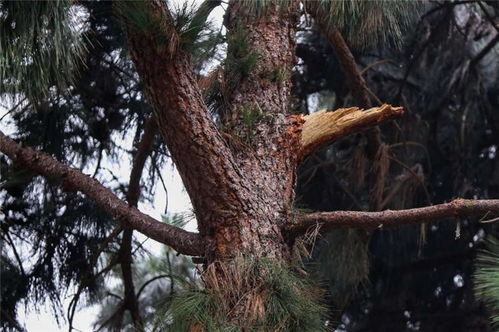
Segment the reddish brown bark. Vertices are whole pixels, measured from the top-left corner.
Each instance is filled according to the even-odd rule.
[[[157,241],[170,246],[181,253],[189,255],[201,255],[204,251],[204,239],[197,234],[177,228],[158,221],[130,206],[96,180],[74,168],[64,165],[45,153],[36,151],[28,147],[22,147],[14,141],[6,136],[0,130],[0,150],[10,158],[16,164],[38,175],[42,175],[49,180],[62,183],[64,191],[80,191],[93,201],[101,208],[112,216],[124,226],[132,228]]]
[[[378,212],[348,211],[321,212],[309,214],[297,217],[296,224],[289,228],[290,235],[295,236],[304,233],[311,228],[318,227],[322,232],[341,227],[364,228],[370,229],[375,228],[383,228],[445,220],[449,218],[459,218],[475,216],[486,218],[491,218],[499,215],[499,200],[473,200],[457,199],[447,203],[426,207],[395,211],[389,210]]]
[[[256,13],[247,7],[240,1],[230,1],[225,20],[225,24],[228,29],[227,37],[229,41],[228,57],[237,57],[230,41],[236,37],[237,29],[242,29],[249,52],[254,52],[258,59],[254,68],[226,91],[227,106],[231,118],[230,133],[235,141],[242,140],[243,144],[231,144],[232,149],[237,165],[244,177],[251,180],[251,196],[247,217],[234,220],[233,225],[228,231],[232,233],[239,233],[253,253],[275,257],[287,257],[289,250],[282,233],[282,227],[289,221],[294,193],[295,175],[299,145],[299,134],[303,120],[296,117],[287,117],[289,109],[291,90],[291,69],[295,62],[294,54],[296,27],[298,12],[297,4],[274,1],[268,2],[265,13]],[[255,123],[250,126],[242,120],[248,112],[257,113]],[[226,72],[225,82],[233,79],[230,72]]]
[[[210,117],[194,75],[188,54],[174,45],[157,45],[156,37],[136,31],[131,26],[128,34],[132,58],[141,77],[158,122],[159,129],[169,149],[191,199],[198,221],[199,230],[204,236],[213,237],[215,228],[225,228],[229,220],[239,219],[241,211],[248,211],[247,202],[251,196],[249,182],[240,172],[230,150]],[[150,16],[160,16],[167,25],[172,23],[164,3],[156,1],[150,1],[155,5],[150,8]],[[236,245],[241,242],[236,233],[226,232],[225,236],[213,242],[215,250],[224,251],[225,242],[230,242]],[[165,37],[171,44],[179,38],[166,28]],[[214,250],[210,247],[209,252]]]
[[[289,129],[300,126],[286,116],[290,91],[289,77],[283,80],[270,82],[265,80],[263,75],[280,68],[289,71],[293,64],[295,26],[292,18],[296,16],[294,7],[286,11],[278,11],[276,6],[263,16],[250,15],[238,2],[232,2],[229,11],[231,17],[244,17],[245,30],[249,32],[248,39],[250,49],[258,49],[259,61],[256,69],[232,91],[229,105],[252,106],[259,107],[273,119],[257,123],[255,131],[251,133],[255,143],[240,149],[231,150],[211,119],[198,88],[187,53],[177,47],[157,47],[153,38],[129,29],[129,39],[132,57],[143,80],[163,137],[177,166],[193,204],[201,234],[211,239],[214,247],[208,249],[207,256],[224,258],[243,253],[276,256],[286,254],[281,228],[289,218],[290,204],[293,197],[294,176],[296,164],[297,132]],[[158,9],[155,4],[151,9],[151,15],[159,15],[167,20],[169,15],[152,13]],[[235,127],[244,130],[235,117]],[[231,111],[235,114],[241,110],[234,106]],[[257,102],[254,97],[260,94]]]

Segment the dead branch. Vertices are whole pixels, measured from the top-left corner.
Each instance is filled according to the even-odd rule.
[[[303,117],[304,122],[301,137],[301,144],[300,157],[304,158],[316,149],[339,138],[344,137],[393,118],[403,114],[403,107],[394,107],[386,104],[379,107],[372,108],[365,111],[356,107],[340,109],[333,112],[320,111]]]
[[[474,216],[487,217],[499,216],[499,199],[487,200],[478,200],[456,199],[451,202],[432,206],[395,211],[389,210],[378,212],[348,211],[319,212],[304,215],[297,217],[297,223],[289,228],[289,234],[292,238],[306,233],[308,229],[319,226],[321,232],[342,227],[361,228],[387,228],[405,225],[442,221],[451,218],[461,218]]]

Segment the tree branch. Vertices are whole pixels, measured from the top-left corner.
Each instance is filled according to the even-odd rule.
[[[53,181],[62,182],[64,191],[80,191],[124,226],[132,228],[157,241],[170,246],[180,253],[195,256],[204,254],[204,240],[199,234],[188,232],[180,228],[162,223],[130,206],[96,180],[76,169],[62,164],[47,154],[28,147],[22,147],[0,131],[0,150],[19,166]]]
[[[130,172],[129,184],[127,194],[127,201],[130,206],[138,207],[137,206],[140,196],[140,181],[145,163],[151,151],[154,140],[158,130],[156,122],[152,115],[147,121],[145,127],[144,132],[140,141],[137,146],[133,161],[131,173]]]
[[[323,16],[317,13],[318,9],[317,2],[311,1],[307,3],[310,11],[320,29],[323,33],[332,48],[341,67],[346,77],[347,84],[353,95],[354,99],[361,108],[368,108],[372,107],[370,95],[374,95],[368,86],[357,65],[354,57],[347,43],[339,30],[330,26],[330,22],[324,21]],[[378,150],[382,143],[379,126],[375,126],[368,129],[365,134],[367,138],[367,153],[370,159],[374,159]]]
[[[145,31],[133,24],[133,12],[121,10],[126,25],[131,55],[144,86],[160,131],[170,152],[193,204],[194,211],[212,211],[213,214],[198,215],[199,230],[203,235],[211,232],[210,225],[220,220],[214,216],[216,211],[226,211],[235,215],[235,211],[245,210],[245,203],[240,198],[248,195],[244,190],[249,187],[249,182],[240,171],[228,146],[212,119],[205,104],[193,70],[188,52],[182,48],[181,37],[175,30],[175,26],[165,2],[161,0],[140,1],[142,13],[153,22],[161,22],[159,32],[149,25],[150,31]],[[131,3],[125,1],[116,3]]]
[[[340,109],[333,112],[320,111],[303,117],[304,122],[301,135],[301,142],[300,157],[304,158],[319,147],[340,138],[377,124],[403,114],[403,107],[394,107],[386,104],[379,107],[372,108],[364,111],[356,107]]]
[[[292,238],[303,234],[312,227],[320,227],[320,232],[325,232],[329,230],[342,227],[361,228],[381,228],[424,223],[444,220],[448,218],[458,218],[475,216],[486,217],[490,217],[499,216],[499,200],[475,200],[457,199],[447,203],[426,207],[395,211],[389,210],[378,212],[348,211],[318,212],[304,215],[297,218],[297,223],[289,228],[288,233]]]
[[[125,308],[129,310],[134,326],[137,331],[144,331],[142,316],[140,314],[138,296],[135,292],[135,287],[133,279],[132,265],[133,261],[132,249],[133,229],[125,229],[123,235],[120,247],[120,263],[124,288],[124,297],[123,301]],[[133,207],[137,207],[140,195],[140,183],[145,163],[151,151],[157,131],[157,126],[154,118],[152,115],[147,121],[143,134],[135,152],[134,156],[132,169],[130,174],[129,185],[127,193],[127,200],[129,205]]]

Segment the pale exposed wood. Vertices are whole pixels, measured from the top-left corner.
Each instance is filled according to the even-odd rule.
[[[306,156],[322,145],[329,143],[339,138],[344,137],[361,130],[388,120],[403,114],[403,108],[385,104],[381,106],[364,110],[355,107],[339,109],[333,112],[321,111],[303,117],[304,121],[301,137],[301,146],[300,155],[302,158]]]

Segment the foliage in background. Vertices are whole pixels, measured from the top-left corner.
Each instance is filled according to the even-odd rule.
[[[406,107],[405,118],[382,128],[388,162],[383,183],[377,182],[383,208],[398,209],[443,202],[454,197],[479,198],[499,197],[499,165],[496,153],[499,136],[499,118],[494,110],[499,107],[497,46],[493,44],[488,52],[483,52],[495,40],[493,22],[497,22],[498,6],[493,3],[431,2],[422,13],[401,10],[403,5],[413,6],[414,2],[374,1],[321,1],[325,18],[330,17],[353,45],[368,44],[353,50],[371,89],[382,101]],[[424,228],[409,227],[391,231],[375,230],[367,252],[358,233],[340,231],[322,239],[316,244],[310,265],[321,273],[321,282],[330,285],[330,301],[340,313],[339,331],[435,330],[442,331],[482,331],[488,328],[486,313],[473,297],[470,280],[475,245],[485,233],[496,234],[497,227],[463,219],[458,240],[454,225],[442,223]],[[90,1],[79,4],[88,13],[86,29],[88,52],[81,55],[81,71],[70,87],[56,86],[61,74],[67,75],[76,58],[58,59],[69,66],[37,73],[44,88],[54,87],[37,102],[33,86],[18,85],[19,93],[28,97],[10,110],[10,124],[17,129],[13,136],[24,144],[44,150],[63,162],[92,174],[120,195],[126,194],[127,184],[114,170],[131,158],[132,148],[124,140],[138,141],[151,110],[144,99],[141,84],[128,56],[122,27],[112,14],[110,2]],[[105,328],[131,329],[129,317],[109,319],[120,305],[119,297],[105,295],[107,291],[120,296],[121,288],[106,288],[100,273],[110,267],[119,251],[118,238],[110,240],[105,249],[107,258],[97,260],[101,242],[112,232],[110,220],[80,195],[63,193],[52,184],[19,171],[2,159],[0,198],[3,202],[1,269],[2,327],[16,329],[16,311],[23,302],[35,307],[48,298],[57,311],[61,297],[70,285],[84,285],[85,296],[92,304],[105,298],[98,324],[108,321]],[[365,139],[358,135],[341,140],[305,161],[300,171],[297,204],[314,210],[367,209],[371,197],[369,175],[374,162],[365,155]],[[314,97],[327,96],[333,109],[355,104],[333,52],[316,32],[305,26],[299,35],[297,54],[301,61],[294,72],[294,92],[296,108],[304,114],[313,109]],[[186,287],[178,280],[189,280],[190,262],[173,260],[171,252],[151,266],[142,262],[134,269],[145,320],[150,323],[158,307],[171,299],[170,295]],[[181,45],[192,52],[197,72],[201,72],[213,57],[218,58],[223,35],[212,29],[198,31],[196,11],[186,10],[175,15]],[[169,152],[158,141],[154,147],[143,184],[142,199],[150,199]],[[205,94],[220,104],[225,83],[219,79],[229,67],[226,63],[210,74]],[[405,39],[404,47],[394,49],[385,43],[366,43],[372,40],[387,40],[394,32]],[[1,1],[1,18],[5,24],[7,6],[32,6],[31,2]],[[256,57],[241,51],[243,73],[250,72]],[[2,72],[2,84],[16,81],[18,71]],[[203,293],[190,293],[200,306],[210,303]],[[162,277],[146,285],[147,281],[172,271],[180,278]],[[393,25],[415,20],[408,31]],[[358,282],[369,272],[370,282],[359,287]],[[15,32],[10,25],[2,25],[2,34]],[[15,92],[6,85],[1,85],[0,94]],[[375,6],[391,6],[393,10],[378,11]],[[166,306],[164,318],[176,312]],[[40,2],[40,6],[57,3],[63,6],[65,2]],[[21,246],[28,248],[27,252],[15,252]],[[253,124],[254,117],[248,115],[248,124]],[[346,308],[344,298],[353,300]],[[365,9],[375,10],[366,16]]]
[[[499,328],[499,239],[492,237],[488,237],[485,241],[485,247],[479,254],[476,259],[476,269],[473,276],[476,297],[485,302],[491,313],[491,319],[495,327]]]
[[[382,127],[382,139],[387,146],[383,179],[376,174],[376,183],[371,182],[372,172],[379,168],[376,160],[370,160],[365,153],[366,140],[360,135],[343,139],[306,160],[299,171],[297,196],[299,205],[312,210],[366,210],[372,197],[371,187],[380,188],[382,208],[394,210],[444,202],[456,197],[473,198],[499,198],[499,165],[496,151],[499,138],[499,118],[495,111],[498,107],[499,65],[496,25],[499,9],[495,3],[430,2],[420,15],[416,13],[413,27],[404,33],[404,46],[393,48],[388,43],[353,49],[357,62],[370,89],[383,102],[404,106],[405,117]],[[355,289],[357,294],[339,314],[339,331],[385,331],[389,330],[450,331],[490,331],[487,313],[480,301],[474,299],[471,280],[475,248],[484,234],[497,234],[497,225],[480,223],[475,219],[461,220],[459,229],[452,223],[439,223],[420,227],[410,226],[392,230],[374,230],[368,249],[369,283]],[[303,112],[316,111],[318,96],[328,96],[332,109],[353,106],[357,103],[345,83],[345,77],[332,50],[318,32],[306,26],[300,34],[297,55],[303,61],[294,74],[294,91],[297,107]],[[355,253],[359,243],[344,241],[344,230],[323,237],[315,244],[313,257],[321,262],[320,269],[329,273],[332,293],[341,285],[345,272],[364,265],[366,255],[361,251],[340,268],[330,262],[330,253]]]
[[[418,11],[424,2],[417,0],[366,1],[352,0],[337,1],[323,0],[312,0],[311,6],[316,7],[319,18],[325,25],[332,29],[335,28],[341,31],[349,42],[358,47],[366,47],[374,44],[381,43],[391,42],[396,45],[400,45],[404,35],[404,31],[415,22],[418,16]]]
[[[81,63],[80,58],[84,49],[81,34],[78,28],[81,12],[68,0],[47,2],[43,1],[36,1],[32,2],[1,0],[0,8],[0,93],[21,93],[25,95],[31,100],[38,100],[49,95],[52,86],[67,88],[72,81],[73,74],[77,66]]]
[[[141,83],[127,52],[126,37],[110,1],[94,1],[82,2],[77,6],[65,1],[33,2],[1,1],[2,32],[9,36],[0,38],[0,43],[16,41],[34,42],[44,50],[53,50],[49,55],[58,57],[57,61],[42,52],[40,61],[32,63],[31,70],[38,70],[45,76],[31,76],[20,71],[28,69],[1,66],[1,82],[16,82],[17,74],[32,85],[15,84],[16,91],[4,84],[0,86],[0,95],[15,98],[1,124],[13,129],[12,137],[26,145],[45,151],[64,163],[80,169],[96,178],[120,196],[124,197],[128,189],[126,169],[122,166],[130,163],[135,146],[140,139],[146,121],[151,115],[151,109],[145,100]],[[120,251],[120,235],[116,235],[112,220],[81,195],[76,193],[67,193],[51,183],[20,171],[4,158],[0,158],[0,197],[1,203],[2,271],[1,296],[2,300],[1,327],[6,330],[18,330],[23,328],[17,321],[17,310],[23,310],[22,303],[35,310],[46,303],[50,304],[60,323],[65,314],[62,310],[62,299],[66,296],[82,298],[71,303],[74,308],[101,302],[106,296],[107,289],[104,280],[117,264]],[[176,15],[178,29],[192,48],[193,62],[199,71],[218,53],[218,32],[199,16],[200,12],[192,6],[185,21],[181,7]],[[161,174],[169,156],[165,146],[158,140],[154,145],[142,178],[141,199],[150,202],[158,183],[164,186]],[[143,289],[140,297],[144,318],[150,320],[158,293],[147,293],[163,282],[159,279]],[[174,272],[187,279],[190,265],[168,252]],[[31,46],[15,43],[6,46],[19,48],[15,58],[5,58],[14,61],[30,56]],[[142,274],[137,273],[137,290],[153,274]],[[78,73],[68,82],[74,63],[80,64]],[[134,255],[143,254],[138,242],[134,240]],[[38,38],[30,39],[29,34],[37,33],[35,29],[42,29]],[[85,34],[85,39],[72,40],[79,36],[76,32]],[[127,327],[129,317],[125,315],[122,326]],[[2,48],[0,58],[14,55],[4,53]],[[112,308],[110,301],[102,310]],[[35,84],[42,85],[43,89],[35,88]],[[103,311],[101,318],[109,319]],[[189,266],[184,269],[174,264]],[[43,61],[53,61],[46,66]],[[20,22],[12,25],[13,20]]]
[[[198,283],[195,273],[195,266],[189,258],[177,255],[171,249],[165,248],[160,255],[152,255],[146,252],[136,255],[138,261],[134,267],[134,281],[137,286],[137,296],[140,306],[140,313],[146,329],[151,331],[158,317],[158,313],[171,308],[173,300],[178,294],[182,294],[189,286]],[[94,323],[94,329],[106,331],[136,331],[129,313],[122,310],[122,304],[124,289],[120,282],[120,271],[116,268],[112,273],[113,279],[117,281],[117,286],[105,289],[101,309]]]

